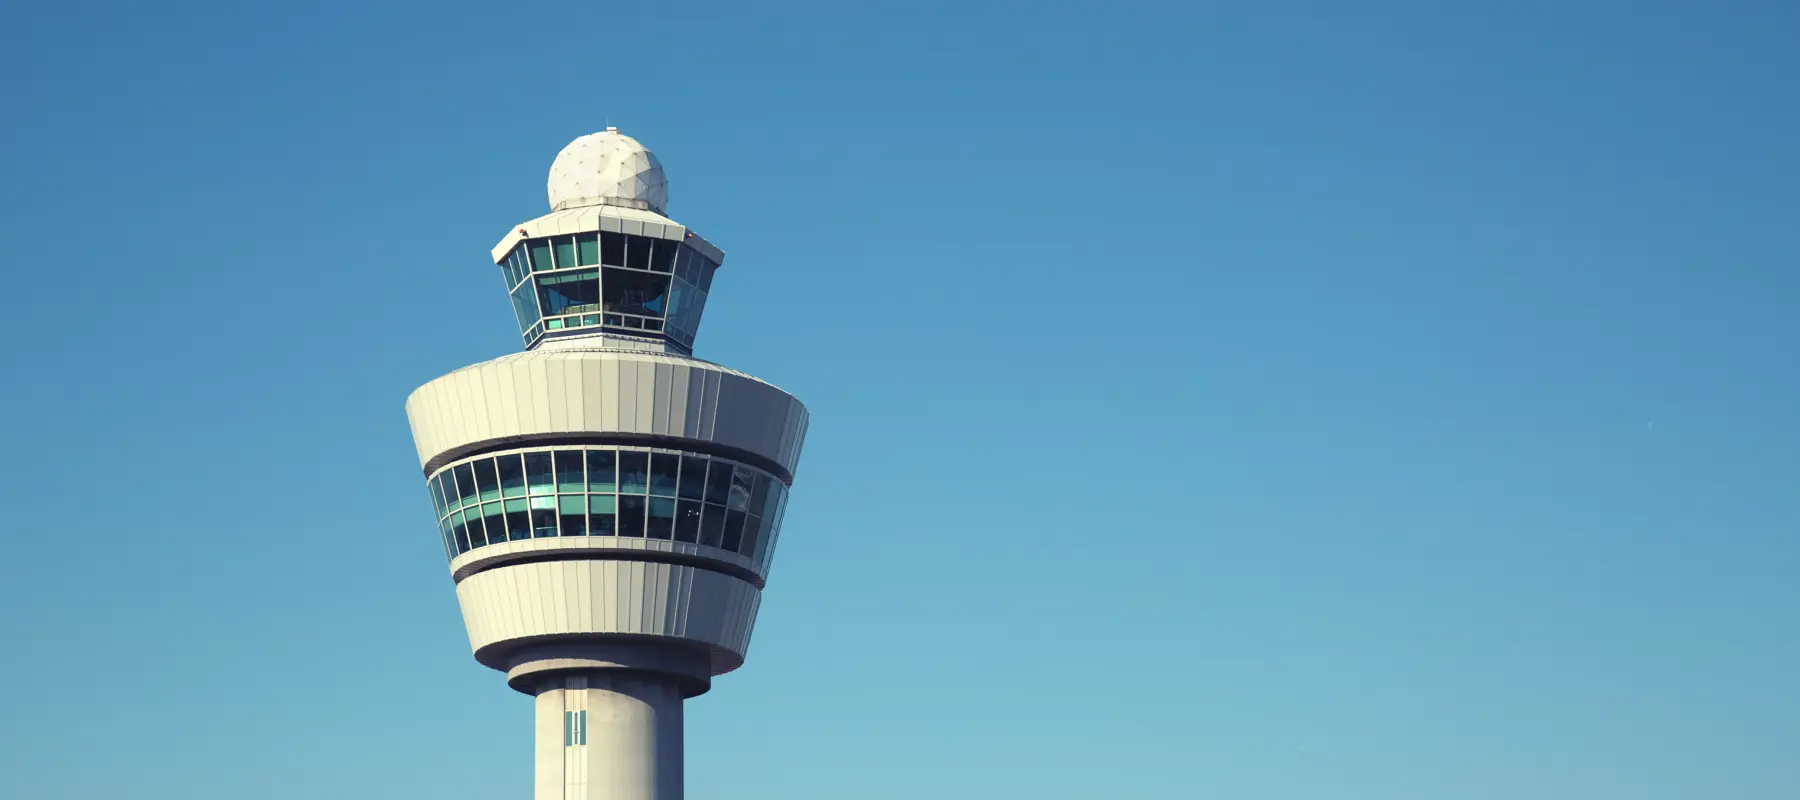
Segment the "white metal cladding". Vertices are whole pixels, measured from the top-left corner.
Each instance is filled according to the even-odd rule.
[[[508,255],[514,246],[524,239],[598,231],[624,233],[686,242],[717,263],[723,263],[725,253],[708,241],[672,220],[650,211],[610,206],[586,206],[551,213],[515,226],[491,251],[493,262],[498,263]]]
[[[743,580],[691,566],[617,560],[541,561],[505,566],[471,575],[456,587],[472,649],[475,653],[494,644],[534,637],[588,633],[675,637],[706,645],[712,653],[712,674],[717,675],[740,667],[746,654],[762,592]]]
[[[613,433],[677,437],[739,449],[767,458],[794,475],[808,423],[808,411],[795,397],[759,379],[707,362],[672,355],[630,351],[561,349],[514,354],[458,370],[423,385],[408,398],[406,408],[422,468],[440,455],[477,443],[499,443],[550,434]]]

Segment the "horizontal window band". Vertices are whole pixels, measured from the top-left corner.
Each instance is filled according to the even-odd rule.
[[[718,457],[738,462],[769,473],[791,488],[793,476],[784,466],[769,458],[750,451],[706,441],[666,435],[619,433],[576,433],[560,432],[509,437],[475,443],[443,452],[428,461],[423,471],[427,480],[448,464],[468,458],[510,450],[527,448],[588,445],[595,446],[624,446],[658,448]]]
[[[597,548],[546,552],[535,552],[496,556],[492,559],[479,560],[456,570],[451,577],[458,583],[471,576],[495,569],[524,564],[563,561],[631,561],[686,566],[731,577],[750,584],[759,590],[765,588],[765,579],[749,569],[702,556],[677,553],[638,550]]]

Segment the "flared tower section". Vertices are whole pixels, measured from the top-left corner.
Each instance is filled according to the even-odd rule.
[[[709,690],[712,678],[743,665],[808,423],[800,401],[758,378],[690,357],[714,274],[725,260],[719,248],[664,215],[669,189],[659,160],[636,141],[611,129],[572,142],[555,160],[549,181],[550,214],[515,226],[493,249],[527,351],[464,368],[417,388],[405,405],[474,656],[483,665],[505,673],[510,687],[536,698],[537,800],[671,800],[682,797],[682,701]]]

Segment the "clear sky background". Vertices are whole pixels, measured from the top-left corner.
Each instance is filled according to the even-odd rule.
[[[670,213],[727,250],[696,354],[769,379],[808,402],[814,421],[748,665],[688,706],[688,784],[694,798],[1755,799],[1800,797],[1800,222],[1800,14],[1791,3],[950,3],[414,5],[115,4],[12,2],[0,16],[0,235],[6,249],[0,487],[0,796],[23,798],[523,798],[530,794],[531,703],[471,659],[401,406],[408,391],[443,372],[520,348],[489,248],[515,223],[545,213],[544,174],[560,146],[611,123],[656,150],[672,182]]]

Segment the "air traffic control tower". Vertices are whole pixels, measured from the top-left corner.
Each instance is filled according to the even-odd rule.
[[[722,251],[665,214],[669,189],[659,160],[638,142],[611,129],[574,140],[556,156],[548,179],[549,214],[514,226],[491,251],[523,334],[524,352],[469,366],[426,383],[407,398],[406,409],[474,656],[479,663],[504,673],[509,687],[535,698],[536,800],[679,800],[683,795],[683,703],[744,662],[809,418],[798,399],[755,377],[690,356]]]

